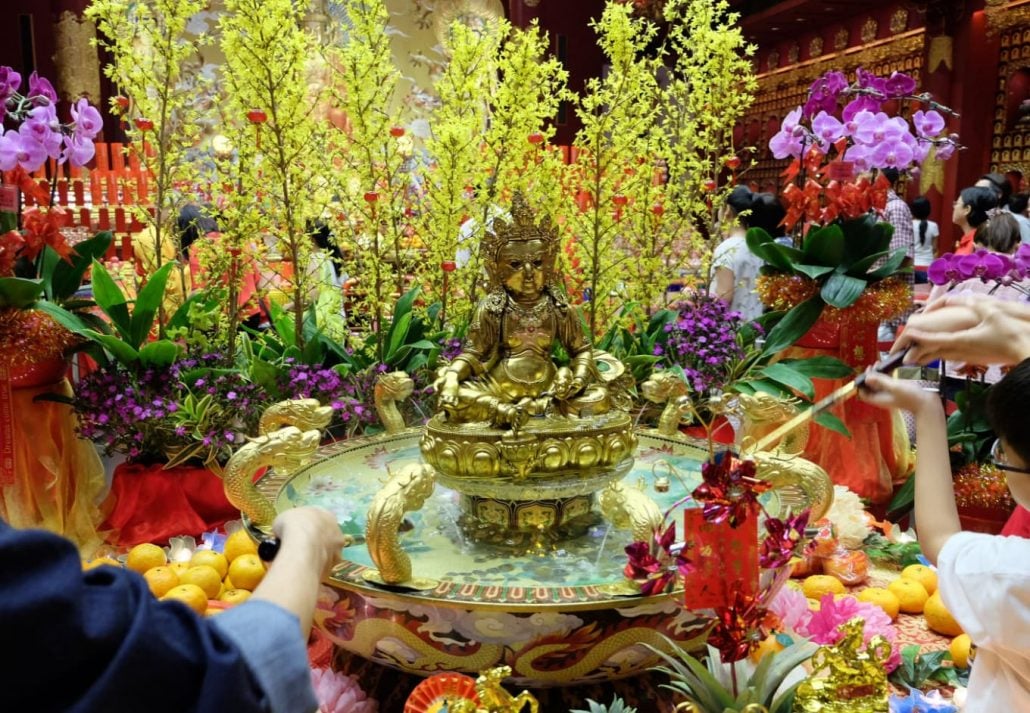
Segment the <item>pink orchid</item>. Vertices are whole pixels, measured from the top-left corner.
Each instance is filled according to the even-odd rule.
[[[957,259],[957,266],[960,276],[964,279],[978,277],[984,282],[999,278],[1008,271],[1006,264],[999,255],[980,248],[975,253],[961,256]]]
[[[40,77],[36,71],[33,71],[29,79],[29,88],[26,97],[35,99],[36,106],[42,106],[48,103],[52,104],[56,104],[58,100],[56,92],[51,83],[46,78]]]
[[[898,72],[893,72],[890,77],[884,81],[883,89],[887,96],[892,97],[900,97],[910,95],[916,90],[916,82],[912,77],[906,74]]]
[[[313,669],[311,673],[312,677],[312,683],[319,706],[318,713],[378,713],[378,702],[373,699],[368,698],[360,686],[356,675],[346,676],[328,669]]]
[[[56,114],[56,109],[52,104],[35,108],[29,113],[28,119],[22,123],[19,132],[23,135],[34,140],[43,146],[49,158],[57,158],[60,152],[63,136],[60,130],[60,123]]]
[[[956,150],[956,144],[950,141],[937,145],[935,153],[936,158],[941,161],[946,161],[950,159]]]
[[[828,151],[830,145],[847,134],[846,126],[835,117],[822,110],[812,121],[812,129],[823,151]]]
[[[89,137],[76,135],[64,136],[64,147],[59,158],[59,163],[63,163],[66,161],[75,166],[84,166],[95,156],[95,144]]]
[[[769,145],[775,158],[780,159],[791,157],[800,157],[804,147],[801,139],[803,132],[798,132],[803,110],[802,107],[798,107],[786,116],[782,122],[780,131],[771,138]]]

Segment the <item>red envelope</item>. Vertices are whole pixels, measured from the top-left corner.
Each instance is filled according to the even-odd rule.
[[[734,529],[726,522],[718,524],[705,521],[701,508],[691,508],[684,511],[684,528],[685,554],[695,566],[695,570],[683,578],[685,608],[693,610],[726,607],[731,605],[738,590],[752,597],[757,594],[759,573],[757,528],[758,512],[754,507],[745,523]]]

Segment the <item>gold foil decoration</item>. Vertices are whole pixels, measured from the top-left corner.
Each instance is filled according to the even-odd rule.
[[[838,644],[824,646],[817,650],[812,660],[814,669],[811,676],[798,687],[793,708],[794,713],[888,713],[888,690],[886,664],[891,655],[891,643],[878,634],[863,648],[863,634],[864,622],[859,616],[843,625],[844,637]]]
[[[100,67],[97,52],[91,42],[96,39],[96,29],[92,21],[78,16],[74,12],[64,11],[54,26],[56,52],[53,56],[57,70],[56,89],[62,99],[72,102],[83,96],[88,97],[94,105],[100,101]]]

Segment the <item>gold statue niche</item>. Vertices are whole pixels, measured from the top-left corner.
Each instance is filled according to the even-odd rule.
[[[475,308],[462,353],[443,369],[436,384],[440,410],[451,423],[489,422],[493,427],[519,430],[529,417],[558,413],[572,418],[607,413],[613,406],[608,386],[600,380],[591,345],[574,310],[569,305],[555,283],[555,265],[559,244],[557,229],[545,222],[538,225],[521,195],[514,196],[510,222],[498,219],[482,241],[481,254],[489,279],[489,293]],[[556,339],[571,358],[568,366],[556,367],[550,355]]]

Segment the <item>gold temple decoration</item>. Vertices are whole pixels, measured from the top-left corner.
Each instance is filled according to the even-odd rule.
[[[599,494],[598,501],[601,512],[611,524],[618,528],[631,530],[633,541],[650,542],[663,520],[663,514],[655,502],[639,489],[616,482],[609,485]]]
[[[861,28],[860,37],[863,43],[869,43],[875,40],[876,38],[879,27],[878,23],[874,18],[870,17],[863,24]]]
[[[539,703],[532,694],[525,690],[514,696],[502,687],[502,681],[512,675],[510,666],[500,666],[482,672],[476,681],[476,692],[479,703],[466,699],[448,702],[447,710],[456,713],[522,713],[528,709],[529,713],[539,713]]]
[[[885,665],[891,655],[891,643],[878,634],[863,647],[863,620],[857,617],[843,625],[844,637],[838,644],[821,647],[812,658],[813,673],[798,687],[793,708],[794,713],[888,713],[888,685]]]
[[[847,48],[850,40],[850,34],[848,28],[841,28],[835,33],[833,45],[834,50],[839,51]]]
[[[828,70],[834,68],[849,72],[860,66],[871,67],[891,59],[908,57],[921,54],[924,46],[924,33],[919,29],[895,36],[810,60],[796,67],[787,67],[759,75],[758,80],[765,86],[784,86],[789,87],[801,85],[806,89],[809,84]]]
[[[672,371],[656,370],[640,385],[640,392],[646,400],[656,404],[667,404],[659,418],[657,430],[661,435],[672,436],[678,433],[679,427],[686,416],[690,413],[692,406],[688,387],[684,380]]]
[[[793,42],[788,46],[787,53],[787,60],[788,64],[795,64],[799,61],[800,47],[797,42]]]
[[[398,406],[398,403],[410,397],[414,389],[414,382],[408,374],[402,371],[396,371],[379,375],[374,388],[374,406],[387,434],[396,434],[407,428]]]
[[[989,37],[1014,28],[1030,25],[1030,3],[1025,0],[986,0],[983,12],[986,20],[986,32]]]
[[[809,57],[817,57],[822,54],[824,46],[824,41],[821,36],[817,36],[812,38],[809,44]]]
[[[767,71],[775,71],[779,66],[779,51],[773,50],[768,53],[767,59]]]
[[[944,66],[950,72],[953,68],[953,37],[946,35],[939,35],[931,38],[928,53],[928,64],[926,68],[927,74],[932,73],[937,70],[940,66]]]
[[[943,192],[944,186],[944,163],[936,159],[935,155],[931,152],[921,165],[921,172],[919,178],[920,194],[925,195],[932,188],[936,188],[939,192]]]
[[[489,32],[496,32],[498,28],[498,20],[504,17],[503,8],[498,0],[438,0],[434,8],[434,30],[438,40],[445,45],[453,22],[460,22],[479,36]]]
[[[392,475],[384,487],[377,493],[367,514],[366,539],[369,552],[378,570],[367,570],[363,575],[366,580],[374,583],[401,586],[412,589],[430,589],[436,586],[434,581],[413,578],[410,558],[400,546],[398,534],[406,512],[419,510],[433,491],[435,484],[435,473],[431,467],[418,464],[411,464]]]
[[[905,31],[907,29],[909,17],[909,13],[907,9],[903,8],[899,8],[890,16],[889,25],[890,31],[895,34]]]
[[[92,21],[69,11],[64,11],[54,26],[56,52],[53,57],[57,70],[56,87],[61,99],[72,102],[83,96],[87,97],[95,104],[101,100],[100,79],[100,66],[96,48],[91,44],[96,38],[96,28]]]
[[[233,454],[226,465],[222,474],[226,496],[230,503],[248,517],[257,528],[269,528],[277,515],[273,503],[254,486],[253,479],[258,470],[265,467],[275,468],[278,472],[288,474],[305,464],[315,454],[321,439],[321,432],[331,419],[332,409],[322,406],[316,399],[300,399],[273,404],[262,416],[259,425],[262,435],[252,439]]]

